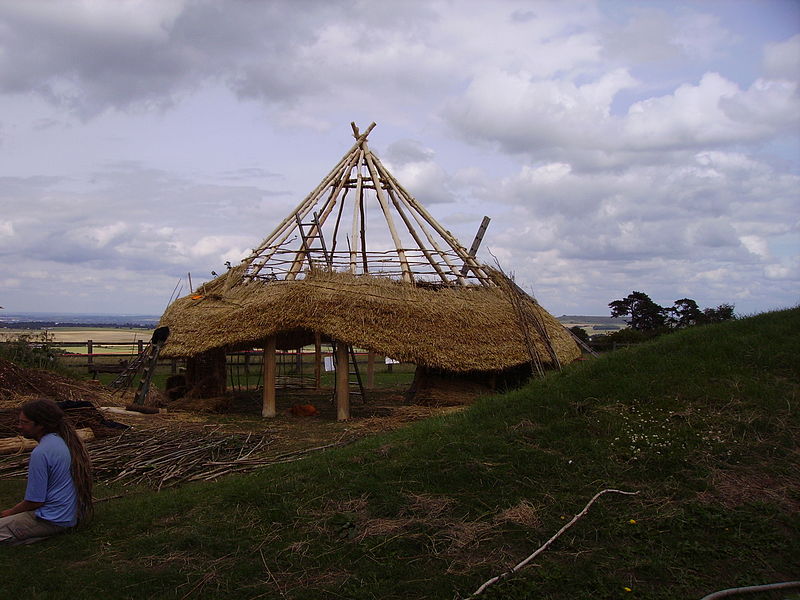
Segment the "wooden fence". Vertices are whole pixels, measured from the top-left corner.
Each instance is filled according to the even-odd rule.
[[[85,369],[94,378],[98,378],[98,374],[120,374],[145,348],[148,342],[144,340],[130,341],[97,341],[89,339],[84,341],[60,342],[27,342],[31,348],[46,349],[48,355],[57,360],[62,366],[81,371]],[[321,373],[315,372],[316,352],[312,346],[308,349],[276,350],[278,378],[284,387],[319,387]],[[226,353],[226,367],[229,389],[236,390],[252,389],[261,385],[263,374],[263,349],[255,348],[248,350]],[[186,365],[186,358],[164,358],[157,361],[156,372],[166,376],[182,373]],[[333,350],[327,345],[323,345],[321,354],[322,362],[326,364],[326,357],[333,357]],[[368,353],[355,351],[359,364],[367,361]],[[381,356],[386,372],[391,373],[393,364]]]

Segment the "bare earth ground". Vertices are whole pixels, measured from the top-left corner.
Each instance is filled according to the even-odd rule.
[[[132,391],[120,396],[96,381],[77,381],[49,371],[23,368],[0,358],[0,438],[13,438],[20,405],[29,399],[44,396],[60,401],[75,401],[90,405],[66,410],[76,427],[90,427],[97,438],[88,444],[98,480],[140,484],[158,488],[192,480],[212,479],[227,473],[247,471],[268,464],[296,460],[310,453],[348,444],[369,435],[398,428],[414,421],[461,410],[462,406],[411,406],[404,403],[404,388],[367,391],[367,401],[353,403],[349,421],[337,421],[331,390],[279,389],[277,395],[277,417],[264,419],[261,415],[261,393],[256,391],[203,400],[168,402],[157,390],[148,397],[148,405],[165,407],[151,415],[125,409],[132,401]],[[4,477],[24,477],[28,454],[21,451],[0,457],[0,475]],[[317,410],[313,416],[295,416],[291,407],[311,405]],[[122,425],[119,429],[109,420]]]
[[[261,399],[258,392],[244,393],[223,398],[197,400],[191,403],[175,402],[180,408],[173,408],[170,404],[158,414],[141,414],[119,408],[103,411],[108,418],[142,429],[169,427],[177,430],[214,431],[223,433],[268,435],[275,440],[273,449],[291,450],[362,437],[366,435],[395,429],[414,421],[461,410],[462,406],[435,407],[406,405],[403,398],[404,388],[376,390],[368,393],[367,403],[354,403],[351,407],[351,420],[336,422],[336,409],[331,400],[332,390],[277,390],[277,416],[273,418],[261,418]],[[313,405],[318,412],[313,416],[296,416],[291,413],[291,408],[298,405]],[[122,405],[130,401],[130,393],[123,400]]]

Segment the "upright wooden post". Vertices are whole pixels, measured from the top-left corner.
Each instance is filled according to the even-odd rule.
[[[336,367],[335,371],[336,383],[337,417],[339,421],[350,419],[349,377],[349,367],[348,346],[344,343],[340,342],[336,344]]]
[[[276,396],[275,392],[276,374],[276,362],[275,358],[276,344],[276,339],[274,335],[267,338],[264,348],[263,355],[263,381],[264,385],[263,390],[263,396],[262,417],[271,418],[276,416]]]
[[[366,385],[367,389],[374,389],[374,377],[375,357],[375,353],[372,349],[368,351],[367,374],[367,378]]]
[[[321,336],[319,332],[315,332],[315,347],[314,370],[315,390],[320,390],[321,388],[322,355],[321,350]]]
[[[93,360],[93,340],[89,339],[87,342],[87,362],[88,372],[92,374]]]

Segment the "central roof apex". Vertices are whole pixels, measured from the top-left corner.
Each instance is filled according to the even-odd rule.
[[[353,121],[351,125],[355,143],[321,181],[239,266],[229,273],[229,285],[250,281],[292,280],[303,277],[306,270],[319,268],[355,274],[395,278],[408,283],[432,282],[448,285],[493,284],[485,268],[400,184],[368,146],[367,138],[377,124],[373,122],[362,132]]]

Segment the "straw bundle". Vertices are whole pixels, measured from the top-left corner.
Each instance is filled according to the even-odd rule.
[[[160,326],[168,326],[171,333],[162,353],[166,356],[193,356],[217,348],[232,349],[259,345],[267,336],[277,335],[278,348],[298,347],[313,341],[313,332],[320,332],[324,337],[418,365],[454,372],[502,370],[531,361],[531,344],[544,364],[554,364],[553,358],[540,332],[545,331],[553,349],[562,365],[580,357],[580,350],[561,324],[529,297],[522,296],[525,310],[521,311],[500,286],[432,287],[415,285],[379,277],[315,270],[305,273],[305,278],[291,281],[252,281],[228,287],[224,275],[205,285],[200,292],[175,300],[162,317]],[[530,330],[538,333],[531,340]],[[533,320],[522,325],[520,319]]]

